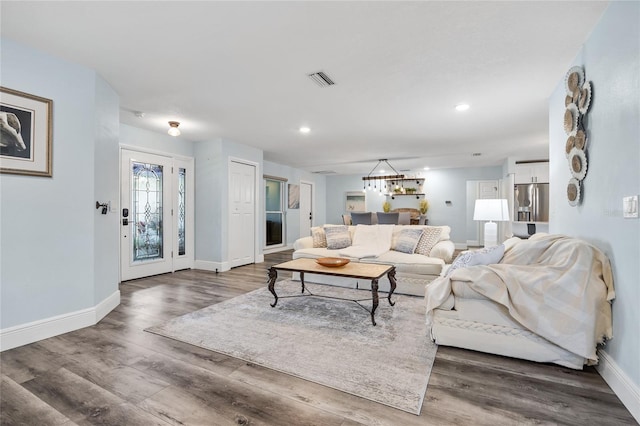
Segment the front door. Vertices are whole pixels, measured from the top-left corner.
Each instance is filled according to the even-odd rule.
[[[126,150],[122,150],[121,163],[121,216],[120,220],[121,238],[121,280],[123,281],[172,271],[173,267],[171,257],[173,245],[171,211],[172,207],[171,188],[171,159],[163,156]]]
[[[121,153],[120,200],[120,279],[124,281],[193,267],[194,251],[194,198],[193,158],[179,159],[166,156],[122,149]]]

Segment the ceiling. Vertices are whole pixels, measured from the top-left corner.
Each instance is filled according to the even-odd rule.
[[[331,171],[340,174],[368,173],[380,158],[386,158],[397,170],[500,165],[508,156],[519,160],[548,158],[548,99],[609,2],[541,1],[317,2],[130,2],[5,2],[0,3],[2,36],[96,70],[120,95],[122,123],[165,133],[170,119],[180,121],[181,138],[199,142],[223,138],[262,149],[266,160],[314,172]],[[307,75],[322,70],[337,83],[321,89]],[[462,114],[453,108],[463,101],[472,107]],[[307,125],[312,131],[305,135],[297,130]],[[144,118],[135,117],[135,111],[145,112]]]

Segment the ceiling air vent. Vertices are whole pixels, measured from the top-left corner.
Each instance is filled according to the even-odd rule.
[[[321,87],[327,87],[335,84],[333,80],[326,74],[324,72],[320,71],[312,74],[309,74],[308,77]]]
[[[327,175],[331,174],[335,174],[337,172],[330,170],[321,170],[319,171],[314,171],[311,173],[316,174]]]

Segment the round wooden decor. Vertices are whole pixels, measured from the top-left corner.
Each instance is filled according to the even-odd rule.
[[[583,180],[586,175],[587,171],[587,158],[584,151],[575,147],[570,150],[569,156],[569,165],[571,173],[573,177],[580,181]]]
[[[565,153],[567,158],[572,148],[573,149],[575,146],[575,137],[573,136],[569,136],[566,142]]]
[[[580,77],[578,73],[576,72],[572,72],[569,76],[567,81],[567,85],[570,91],[573,92],[578,88],[580,81]]]
[[[586,146],[586,136],[585,131],[581,129],[582,130],[578,130],[576,135],[574,139],[574,146],[579,149],[584,150]]]
[[[581,160],[579,156],[574,156],[572,159],[572,168],[574,173],[579,173],[582,169],[582,164]]]
[[[579,203],[581,194],[580,191],[580,184],[578,180],[572,177],[569,181],[567,188],[567,195],[568,201],[571,206],[575,206]]]

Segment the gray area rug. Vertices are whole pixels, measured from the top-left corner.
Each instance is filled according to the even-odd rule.
[[[151,327],[147,331],[244,360],[418,415],[421,409],[437,347],[427,336],[423,298],[399,295],[392,298],[397,303],[392,308],[385,297],[380,297],[380,303],[375,315],[377,326],[372,326],[369,313],[354,302],[304,296],[300,297],[280,298],[276,307],[270,306],[274,299],[265,287],[243,295],[176,318],[162,325]],[[323,285],[308,284],[311,293],[357,299],[370,298],[370,291],[348,289]],[[284,280],[276,283],[278,297],[300,295],[300,283]],[[361,302],[368,308],[372,305],[369,300]]]

